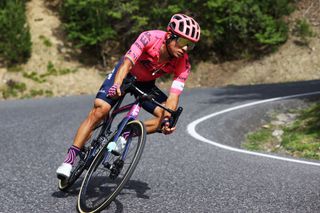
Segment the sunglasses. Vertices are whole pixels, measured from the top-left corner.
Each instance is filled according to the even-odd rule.
[[[179,47],[182,47],[180,48],[187,46],[187,50],[189,51],[193,49],[195,47],[195,43],[189,40],[184,38],[172,33],[172,39],[175,39]]]

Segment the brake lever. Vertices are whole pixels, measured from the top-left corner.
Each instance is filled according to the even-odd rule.
[[[169,123],[170,123],[169,127],[171,128],[175,127],[180,116],[183,110],[183,108],[182,107],[178,107],[178,109],[172,113],[170,118],[169,119]]]
[[[123,81],[123,82],[120,88],[122,94],[129,91],[132,85],[133,85],[137,78],[134,76],[129,76],[131,77],[126,77]]]
[[[169,128],[171,128],[175,127],[180,116],[183,110],[183,109],[184,108],[180,107],[175,111],[171,112],[171,116],[170,116],[168,121],[169,123]],[[161,125],[161,127],[163,127],[165,122],[164,121]]]

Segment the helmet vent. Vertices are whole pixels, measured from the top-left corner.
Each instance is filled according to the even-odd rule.
[[[188,19],[186,22],[189,27],[190,25],[190,21]]]
[[[179,16],[174,16],[175,19],[179,20],[183,19]]]
[[[184,25],[181,21],[179,24],[179,30],[182,31],[183,31],[184,27]]]
[[[190,33],[190,29],[188,27],[186,30],[186,34],[189,35]]]
[[[192,31],[191,37],[194,37],[195,33],[195,28],[193,26]]]

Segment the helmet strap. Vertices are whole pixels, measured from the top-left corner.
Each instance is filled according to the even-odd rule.
[[[166,43],[165,41],[166,45],[166,49],[170,58],[174,58],[173,54],[170,52],[168,47],[169,43],[175,38],[172,36],[169,37],[171,38],[166,39]]]

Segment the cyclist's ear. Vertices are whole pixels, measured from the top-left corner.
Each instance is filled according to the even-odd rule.
[[[172,33],[169,31],[167,31],[166,36],[167,41],[169,39],[170,39]]]

